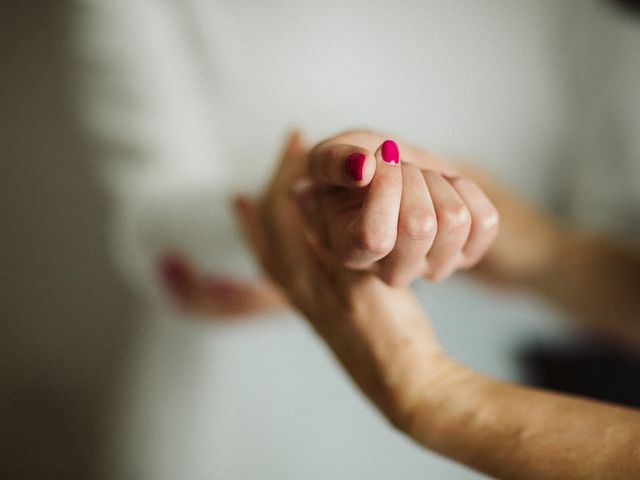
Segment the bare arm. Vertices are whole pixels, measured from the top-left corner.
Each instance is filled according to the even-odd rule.
[[[460,365],[441,351],[424,313],[410,294],[392,290],[376,280],[354,281],[345,302],[348,308],[305,309],[305,314],[361,389],[394,425],[424,447],[497,478],[506,479],[621,479],[640,478],[640,412],[608,404],[516,385],[490,378]]]
[[[640,413],[623,408],[516,386],[489,378],[458,365],[444,354],[430,327],[429,320],[410,291],[391,287],[372,274],[347,270],[313,246],[310,239],[304,235],[299,212],[291,202],[289,187],[304,167],[304,155],[294,137],[290,142],[270,187],[259,205],[246,199],[237,202],[236,207],[245,232],[264,268],[281,287],[293,305],[305,316],[365,394],[395,426],[427,448],[496,477],[508,479],[617,479],[640,478]]]
[[[629,409],[513,385],[485,377],[448,360],[442,360],[449,364],[436,370],[436,375],[425,387],[406,425],[406,432],[424,446],[476,469],[499,478],[512,479],[619,479],[640,478],[640,413]]]
[[[606,335],[637,350],[640,346],[640,255],[611,239],[584,234],[565,233],[558,241],[554,259],[546,269],[529,279],[529,284],[533,289],[575,315],[584,325],[598,333]]]
[[[561,224],[516,194],[503,187],[479,171],[466,167],[463,171],[483,188],[501,213],[501,229],[493,246],[479,267],[478,272],[493,280],[506,284],[524,286],[542,295],[570,313],[583,326],[610,337],[637,350],[640,346],[640,254],[610,238],[579,232],[573,228]]]

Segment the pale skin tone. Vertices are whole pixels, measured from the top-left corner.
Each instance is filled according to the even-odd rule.
[[[390,285],[377,268],[355,270],[346,265],[344,253],[331,252],[335,245],[327,242],[322,204],[316,188],[291,193],[298,180],[311,175],[307,153],[298,136],[291,137],[270,187],[259,201],[241,197],[235,204],[241,224],[260,262],[289,302],[308,319],[361,389],[395,426],[425,447],[498,478],[548,479],[595,478],[640,478],[640,414],[634,410],[518,386],[488,378],[458,364],[444,353],[432,330],[427,316],[409,290]],[[639,311],[635,293],[640,282],[638,257],[613,243],[575,233],[561,227],[518,198],[477,173],[463,168],[462,172],[481,186],[501,212],[502,231],[475,272],[492,281],[529,287],[552,298],[590,326],[637,347]]]
[[[456,271],[472,268],[483,256],[498,233],[498,214],[496,208],[477,185],[461,175],[452,164],[405,143],[400,143],[400,163],[384,162],[380,146],[386,139],[378,133],[366,131],[351,131],[335,136],[316,145],[308,154],[308,167],[297,186],[313,190],[318,201],[318,209],[313,215],[315,231],[319,239],[346,268],[374,273],[390,286],[405,287],[419,277],[437,283]],[[205,275],[185,258],[172,256],[164,260],[163,269],[167,285],[181,305],[192,312],[230,316],[241,316],[286,306],[283,296],[267,281],[241,281],[230,278],[221,279]],[[344,161],[355,153],[362,158],[357,178],[349,174]]]
[[[316,228],[327,248],[348,268],[375,272],[388,285],[404,288],[420,276],[432,281],[441,281],[456,270],[469,268],[477,263],[494,240],[498,230],[498,212],[484,193],[473,183],[460,175],[452,165],[432,155],[404,143],[399,144],[401,162],[397,164],[383,162],[380,147],[386,140],[383,136],[375,132],[355,131],[338,135],[315,146],[309,155],[309,178],[318,194],[318,210],[314,216]],[[365,156],[361,180],[355,180],[346,174],[345,159],[355,153]]]

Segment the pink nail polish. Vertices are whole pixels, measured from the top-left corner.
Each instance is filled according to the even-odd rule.
[[[385,140],[381,147],[381,153],[383,161],[387,163],[394,164],[399,164],[399,152],[397,144],[391,140]]]
[[[189,267],[186,261],[179,257],[175,256],[167,256],[160,261],[160,272],[166,287],[170,290],[175,293],[181,292],[189,276]]]
[[[359,152],[354,152],[347,157],[345,164],[345,169],[348,175],[352,178],[357,181],[361,181],[363,178],[364,167],[366,159],[366,157],[363,153]]]

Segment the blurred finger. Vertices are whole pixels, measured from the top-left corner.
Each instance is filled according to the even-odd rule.
[[[199,283],[199,276],[197,271],[185,257],[174,253],[170,253],[161,258],[158,264],[160,273],[164,286],[180,304],[187,307],[192,304],[197,296],[197,287]]]
[[[307,289],[318,271],[318,266],[311,246],[306,239],[298,210],[291,198],[291,186],[306,173],[306,153],[299,142],[294,138],[288,142],[292,147],[286,148],[270,186],[259,205],[241,197],[236,200],[235,205],[240,223],[258,259],[269,276],[290,293]]]
[[[286,300],[282,292],[271,283],[266,281],[252,282],[242,282],[230,278],[213,276],[205,278],[201,287],[201,299],[200,306],[202,313],[212,313],[232,315],[248,315],[283,308],[286,304]]]
[[[297,130],[292,130],[286,140],[280,157],[261,203],[246,195],[237,195],[233,200],[234,211],[242,231],[257,258],[268,273],[273,270],[271,246],[269,242],[268,231],[263,224],[265,212],[263,210],[274,207],[277,203],[282,203],[282,197],[286,197],[290,185],[306,171],[306,151],[303,135]]]
[[[397,238],[394,249],[387,257],[380,261],[379,277],[391,286],[404,287],[424,272],[426,267],[426,256],[432,245],[436,235],[436,213],[423,174],[417,167],[405,163],[402,167],[402,187],[403,191],[400,207]]]
[[[303,177],[294,183],[291,190],[291,195],[299,210],[304,226],[304,232],[308,240],[316,249],[320,248],[324,250],[328,249],[329,245],[329,240],[327,226],[320,212],[320,207],[318,187],[310,177]]]
[[[262,203],[266,203],[273,196],[277,194],[281,196],[286,194],[287,188],[298,178],[306,174],[308,170],[308,165],[307,152],[304,138],[301,132],[297,130],[292,130],[288,134],[272,175],[262,196]]]
[[[438,281],[446,277],[458,267],[462,259],[462,250],[467,241],[469,234],[471,221],[470,214],[464,202],[456,191],[451,185],[441,174],[431,171],[427,171],[423,173],[432,199],[436,214],[437,222],[437,231],[435,239],[427,257],[427,278],[433,281]]]

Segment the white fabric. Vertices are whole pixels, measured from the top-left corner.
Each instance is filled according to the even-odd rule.
[[[288,126],[302,126],[313,142],[343,129],[362,126],[395,133],[426,148],[471,156],[538,201],[549,201],[549,193],[566,187],[568,179],[549,176],[571,141],[582,146],[574,127],[586,113],[576,108],[588,94],[570,84],[568,65],[582,69],[593,60],[589,46],[567,42],[567,32],[580,31],[612,12],[601,12],[589,2],[442,1],[204,1],[84,1],[78,16],[78,40],[85,63],[83,84],[87,125],[105,147],[99,165],[114,194],[114,251],[123,273],[140,296],[140,337],[134,341],[135,367],[125,385],[113,442],[119,446],[114,463],[122,478],[324,479],[329,478],[476,478],[480,476],[415,447],[392,430],[353,389],[313,335],[299,322],[290,318],[257,319],[251,323],[207,325],[184,322],[168,307],[155,278],[155,260],[163,251],[182,250],[213,271],[230,270],[239,275],[255,275],[224,204],[230,191],[255,190],[265,181]],[[527,334],[550,334],[554,314],[527,300],[498,299],[456,279],[445,285],[420,289],[447,350],[473,366],[502,377],[516,377],[511,355],[514,343]],[[623,59],[639,50],[630,40],[625,49],[611,46]],[[593,136],[612,131],[595,122]],[[612,106],[637,115],[638,109],[626,104]],[[637,78],[629,71],[626,81],[632,87]],[[590,11],[576,19],[574,8]],[[597,57],[610,58],[603,45]],[[607,20],[616,28],[620,18]],[[630,94],[620,91],[620,101]]]
[[[569,76],[571,92],[575,97],[575,118],[565,164],[568,177],[565,181],[567,190],[566,198],[571,216],[580,223],[595,229],[616,232],[624,239],[636,243],[640,237],[640,22],[639,16],[623,16],[618,12],[612,13],[604,2],[597,2],[577,11],[574,26],[567,38],[576,61],[571,65]]]

